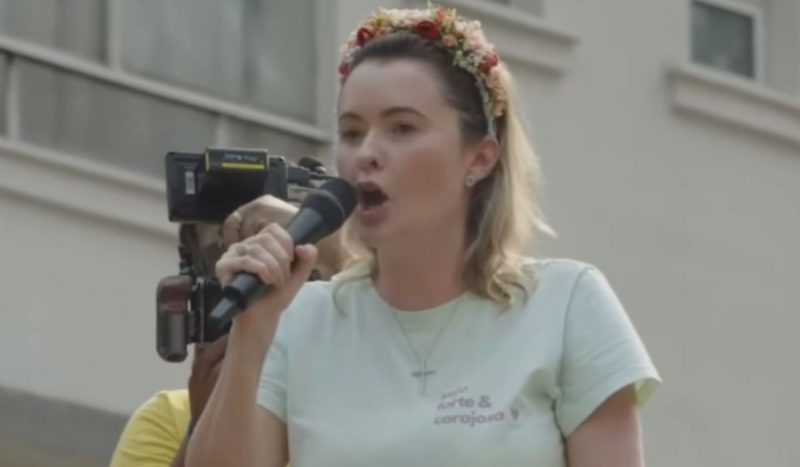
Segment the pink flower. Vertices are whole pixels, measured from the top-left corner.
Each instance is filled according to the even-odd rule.
[[[499,63],[499,58],[493,53],[489,53],[484,57],[482,62],[480,63],[479,68],[483,73],[487,73],[495,66]]]
[[[457,40],[455,36],[451,34],[447,34],[442,37],[442,42],[444,46],[450,48],[454,47],[457,43]]]
[[[349,70],[349,64],[345,61],[343,61],[339,66],[338,70],[339,78],[343,78],[348,74]]]

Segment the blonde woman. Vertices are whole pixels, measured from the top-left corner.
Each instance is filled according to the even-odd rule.
[[[315,259],[315,247],[293,245],[283,229],[272,224],[257,235],[233,246],[216,265],[223,282],[242,270],[252,272],[277,288],[234,321],[222,374],[189,445],[189,466],[296,466],[509,466],[632,467],[644,464],[637,405],[645,400],[659,376],[609,284],[595,267],[571,260],[536,261],[525,257],[535,233],[544,230],[535,192],[539,169],[515,113],[509,74],[476,23],[445,9],[433,7],[423,10],[383,10],[367,19],[343,48],[336,157],[339,174],[357,187],[359,204],[350,226],[363,259],[330,282],[301,285]]]

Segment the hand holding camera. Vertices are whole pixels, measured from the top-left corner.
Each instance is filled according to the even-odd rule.
[[[211,342],[228,332],[229,328],[217,329],[209,325],[209,315],[222,296],[222,287],[214,272],[216,263],[227,248],[259,233],[271,222],[285,226],[298,212],[296,204],[315,191],[319,184],[332,178],[326,175],[320,164],[306,158],[301,166],[290,165],[281,157],[268,156],[266,151],[239,149],[208,149],[203,153],[170,153],[166,156],[167,192],[169,215],[171,221],[180,223],[180,274],[162,279],[157,290],[157,351],[163,359],[173,362],[183,361],[187,355],[187,344]],[[310,278],[328,278],[340,269],[344,261],[338,237],[332,235],[320,241],[320,259]],[[256,255],[261,254],[261,249],[255,248]]]

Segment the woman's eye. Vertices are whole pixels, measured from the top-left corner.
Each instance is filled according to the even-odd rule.
[[[395,124],[392,129],[393,133],[401,135],[410,134],[408,133],[413,133],[417,129],[413,126],[408,124]]]
[[[354,141],[361,137],[361,132],[357,130],[343,130],[345,131],[340,131],[339,135],[340,139],[344,140],[345,141]]]

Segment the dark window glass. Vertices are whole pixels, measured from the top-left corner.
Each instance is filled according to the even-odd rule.
[[[692,58],[694,62],[730,72],[743,76],[752,78],[756,75],[755,62],[755,28],[754,21],[751,16],[701,2],[693,2],[692,11]]]
[[[10,36],[68,52],[94,60],[102,60],[105,53],[105,21],[106,13],[105,6],[106,0],[0,0],[0,33]]]
[[[316,65],[315,0],[169,0],[120,1],[121,45],[123,65],[127,70],[200,90],[310,122],[316,118]]]
[[[40,65],[22,64],[20,71],[20,106],[21,138],[26,141],[67,153],[93,158],[142,173],[163,176],[163,156],[169,150],[201,150],[213,142],[215,118],[209,113],[61,72]]]

